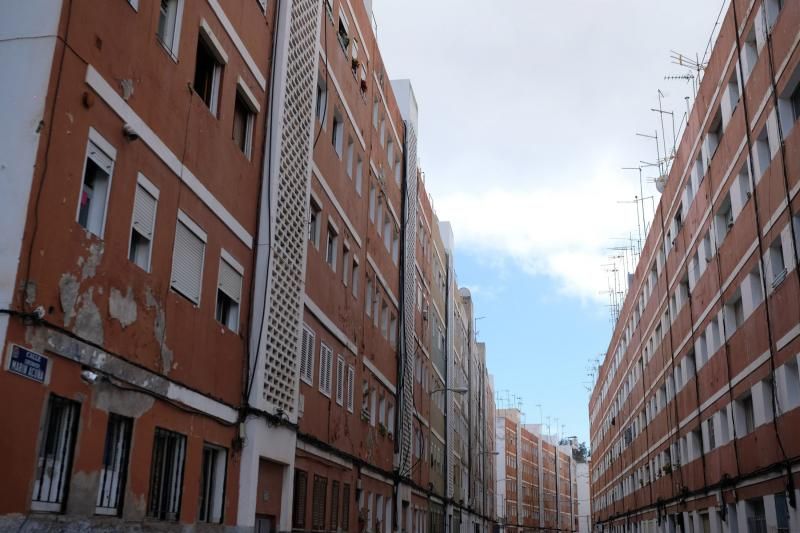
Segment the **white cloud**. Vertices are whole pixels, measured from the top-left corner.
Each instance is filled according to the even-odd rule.
[[[453,224],[457,247],[461,250],[473,248],[480,252],[510,257],[531,274],[553,276],[564,292],[583,299],[606,300],[602,292],[607,286],[607,278],[602,265],[607,262],[608,250],[613,238],[625,235],[635,220],[635,212],[632,206],[617,203],[623,192],[631,188],[632,182],[612,172],[599,172],[595,176],[585,179],[563,179],[543,184],[536,183],[513,190],[493,188],[480,192],[461,191],[441,194],[436,204],[438,215]]]

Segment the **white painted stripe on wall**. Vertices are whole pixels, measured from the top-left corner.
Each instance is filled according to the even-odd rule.
[[[372,362],[365,356],[362,360],[364,364],[378,379],[392,394],[396,394],[396,389],[394,385],[388,380]]]
[[[358,356],[357,347],[354,342],[350,340],[347,336],[320,308],[311,298],[308,294],[304,294],[304,304],[315,317],[328,331],[336,337],[338,341],[342,344],[356,356]]]
[[[150,148],[178,178],[182,180],[203,203],[248,247],[252,248],[253,238],[235,218],[203,184],[179,159],[140,117],[133,110],[102,77],[92,65],[88,65],[85,81],[111,108],[125,123],[130,124],[139,135],[140,140]]]
[[[252,57],[230,21],[225,14],[224,11],[217,0],[207,0],[210,6],[247,66],[260,86],[262,90],[266,90],[266,78],[261,72],[256,63]]]
[[[367,253],[367,260],[368,262],[375,272],[376,276],[380,282],[390,299],[396,308],[400,308],[399,307],[398,301],[382,274],[377,265],[369,253]]]
[[[312,169],[314,174],[317,178],[326,194],[337,212],[344,222],[353,237],[354,240],[359,247],[363,246],[361,238],[344,210],[327,182],[324,178],[320,170],[315,162],[312,162]]]

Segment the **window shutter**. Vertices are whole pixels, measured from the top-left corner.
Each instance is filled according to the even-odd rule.
[[[319,386],[320,391],[329,396],[331,395],[332,354],[332,350],[323,343],[320,349],[320,366],[319,377],[320,381]]]
[[[314,479],[312,501],[312,530],[321,531],[325,529],[326,500],[327,492],[327,478],[320,476],[314,475]]]
[[[313,372],[314,342],[315,336],[312,331],[305,327],[303,329],[301,349],[300,374],[301,378],[309,384],[313,384]]]
[[[306,502],[307,486],[307,475],[305,471],[295,469],[294,491],[292,517],[293,517],[293,527],[296,528],[301,529],[305,528]]]
[[[152,195],[140,185],[137,185],[134,203],[133,218],[133,227],[142,235],[148,239],[152,240],[154,229],[157,202],[156,198]]]
[[[203,262],[205,247],[205,243],[180,220],[177,223],[173,256],[172,279],[172,286],[182,294],[194,302],[199,303],[201,291]]]
[[[228,262],[223,259],[220,259],[220,266],[218,288],[236,302],[240,304],[242,288],[242,275],[231,266]]]
[[[345,378],[344,374],[345,366],[344,360],[340,355],[337,359],[336,394],[336,400],[337,404],[342,405],[344,400],[344,384]]]
[[[354,367],[348,365],[347,382],[347,410],[352,413],[354,408],[354,384],[355,372]]]
[[[113,164],[113,160],[101,149],[93,142],[89,140],[88,156],[102,169],[109,174],[111,174]]]

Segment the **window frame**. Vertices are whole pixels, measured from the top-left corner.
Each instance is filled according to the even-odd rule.
[[[175,233],[177,234],[179,223],[183,226],[203,243],[203,249],[199,271],[199,278],[197,299],[195,300],[191,295],[185,294],[183,290],[175,286],[176,281],[173,276],[175,269],[175,262],[177,239],[176,237],[173,249],[170,283],[170,288],[193,303],[195,306],[199,307],[202,299],[202,295],[205,260],[207,244],[207,234],[187,215],[182,210],[178,210]]]
[[[169,37],[169,42],[167,42],[160,34],[157,23],[156,34],[156,39],[173,60],[177,63],[179,50],[180,37],[182,26],[182,18],[184,7],[184,0],[169,0],[175,2],[174,20],[172,26],[172,33]],[[159,19],[160,17],[160,7],[159,9]]]
[[[115,147],[110,143],[94,128],[90,126],[89,130],[80,183],[75,219],[84,230],[89,232],[101,239],[103,239],[108,216],[108,207],[111,190],[113,182],[113,174],[116,161],[117,151]],[[100,161],[91,156],[93,146],[111,161],[110,168],[107,173],[107,182],[105,196],[103,203],[101,220],[99,226],[99,232],[94,231],[88,227],[80,224],[81,201],[83,194],[83,189],[86,177],[88,162],[90,158],[97,167],[102,169]]]
[[[137,175],[136,191],[134,197],[134,211],[131,218],[131,227],[129,245],[129,260],[146,272],[151,272],[152,260],[153,242],[155,234],[158,211],[159,195],[160,191],[155,185],[140,172]],[[153,211],[152,232],[150,236],[145,235],[141,229],[137,229],[135,215],[136,200],[140,187],[146,195],[148,194],[154,199],[155,207]],[[142,238],[146,239],[148,243],[147,250],[147,258],[145,266],[139,264],[136,260],[131,258],[133,244],[134,232],[138,233]]]
[[[228,62],[228,56],[219,40],[214,33],[207,21],[203,18],[200,22],[197,41],[198,50],[202,43],[206,46],[212,58],[215,62],[211,75],[211,83],[210,92],[208,96],[208,103],[201,93],[197,91],[196,85],[197,77],[197,56],[195,57],[194,74],[192,82],[192,89],[204,102],[213,116],[219,119],[219,105],[222,89],[222,84],[223,74]]]

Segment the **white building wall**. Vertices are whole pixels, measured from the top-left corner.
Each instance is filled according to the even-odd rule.
[[[48,133],[52,118],[47,116],[46,101],[51,73],[55,58],[57,34],[62,8],[62,0],[4,0],[0,6],[0,63],[3,73],[0,79],[0,199],[0,265],[0,309],[10,309],[14,296],[23,235],[41,134]],[[0,346],[5,344],[8,316],[0,313]]]

